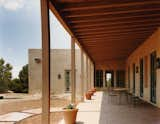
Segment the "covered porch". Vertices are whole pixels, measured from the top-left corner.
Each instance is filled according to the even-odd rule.
[[[76,79],[75,56],[75,44],[79,45],[81,52],[81,102],[84,102],[84,93],[93,87],[103,88],[112,87],[126,87],[129,93],[133,94],[141,99],[158,107],[160,106],[160,92],[158,92],[160,79],[158,78],[160,65],[160,58],[159,60],[160,52],[160,29],[158,28],[160,24],[160,3],[158,0],[148,1],[141,0],[136,1],[130,0],[120,1],[116,1],[111,0],[107,1],[101,1],[97,0],[85,1],[81,0],[77,1],[67,0],[62,1],[46,0],[41,0],[42,24],[42,74],[43,78],[42,105],[42,124],[50,124],[50,114],[50,44],[49,9],[53,13],[71,36],[71,102],[76,104]],[[87,106],[91,106],[95,109],[89,110],[83,113],[83,106],[86,102],[78,104],[82,108],[78,115],[78,119],[79,123],[92,123],[92,116],[89,115],[87,119],[84,115],[89,112],[93,116],[98,119],[96,123],[103,124],[107,122],[110,124],[125,124],[130,123],[147,124],[158,123],[159,110],[149,104],[144,103],[136,108],[127,105],[123,106],[113,105],[107,104],[107,94],[101,92],[97,92],[95,100],[89,102]],[[107,83],[107,73],[111,74],[110,84]],[[84,67],[84,53],[86,56],[86,74]]]

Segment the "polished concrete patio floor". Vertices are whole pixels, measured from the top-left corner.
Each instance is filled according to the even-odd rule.
[[[111,101],[108,99],[108,93],[104,92],[97,92],[91,101],[85,101],[84,103],[80,103],[78,106],[79,110],[77,118],[77,124],[160,124],[160,109],[155,107],[150,104],[143,102],[141,102],[135,106],[132,105],[125,102],[125,98],[122,99],[122,104],[119,105],[115,100]]]

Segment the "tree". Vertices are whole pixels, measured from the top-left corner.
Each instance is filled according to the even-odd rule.
[[[28,64],[24,66],[23,66],[21,71],[19,73],[19,77],[21,84],[22,82],[23,92],[27,93],[28,91]]]
[[[12,66],[8,63],[5,64],[5,61],[2,57],[0,60],[0,92],[4,92],[8,90],[8,86],[10,82],[11,84],[12,72],[11,74]]]
[[[16,79],[13,79],[11,83],[9,85],[10,90],[14,91],[16,93],[23,93],[23,88],[22,84],[18,78],[14,78]]]
[[[28,93],[28,64],[24,66],[23,65],[21,72],[20,70],[18,77],[20,78],[17,78],[13,79],[9,86],[10,90],[14,91],[16,93]]]

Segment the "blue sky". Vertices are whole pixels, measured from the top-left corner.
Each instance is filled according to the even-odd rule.
[[[31,48],[41,48],[41,26],[40,5],[40,0],[0,0],[0,57],[2,57],[3,58],[13,66],[13,77],[17,76],[19,71],[22,67],[24,65],[28,63],[28,49]],[[52,13],[50,13],[51,33],[51,47],[54,48],[70,48],[70,37],[69,35],[63,28],[57,20]]]

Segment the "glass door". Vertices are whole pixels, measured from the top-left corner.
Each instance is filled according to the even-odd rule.
[[[143,97],[143,83],[144,81],[143,82],[144,76],[143,77],[144,74],[143,61],[143,59],[140,59],[140,96]]]
[[[151,70],[150,74],[151,78],[151,88],[150,86],[151,90],[150,88],[150,94],[151,98],[150,99],[152,103],[156,103],[156,52],[152,52],[154,53],[151,53],[150,60],[150,62],[151,66],[150,64]]]

